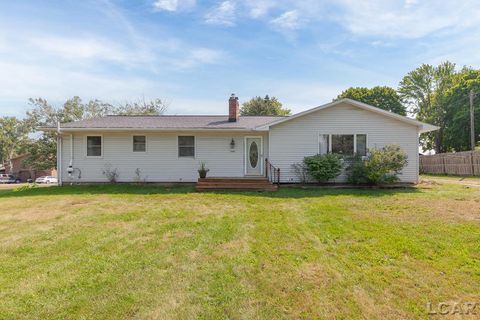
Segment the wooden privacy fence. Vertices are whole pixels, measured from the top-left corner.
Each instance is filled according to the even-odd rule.
[[[480,152],[466,151],[468,152],[446,153],[431,155],[420,155],[420,172],[423,173],[444,174],[470,176],[480,176]]]

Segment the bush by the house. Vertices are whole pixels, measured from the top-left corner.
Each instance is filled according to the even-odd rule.
[[[319,154],[314,156],[305,157],[303,161],[306,167],[309,176],[320,182],[326,182],[337,177],[341,173],[342,165],[342,160],[340,156],[335,154],[327,154],[321,155]]]
[[[111,168],[113,167],[109,164],[106,164],[104,168],[102,169],[102,173],[107,179],[110,183],[116,183],[119,176],[119,172],[117,168]]]
[[[399,180],[398,175],[407,163],[407,154],[397,145],[388,145],[382,148],[369,150],[369,154],[365,160],[360,157],[354,157],[348,169],[348,182],[355,184],[373,184],[392,183]]]
[[[301,183],[305,183],[309,181],[308,169],[305,163],[303,162],[298,162],[300,163],[295,163],[291,165],[291,167],[294,173],[297,177],[299,182]]]

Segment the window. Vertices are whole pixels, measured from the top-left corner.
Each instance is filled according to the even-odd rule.
[[[366,156],[367,152],[367,134],[319,134],[319,154],[333,153],[337,154],[346,155],[350,155],[357,154],[361,156]]]
[[[366,156],[367,154],[367,136],[364,134],[357,134],[356,137],[356,154],[360,156]]]
[[[319,139],[319,154],[327,154],[329,151],[330,139],[330,135],[326,134],[320,134]]]
[[[146,136],[133,136],[133,152],[145,152],[146,150]]]
[[[178,156],[181,157],[194,157],[195,155],[195,137],[193,136],[179,136],[178,139]]]
[[[336,154],[349,155],[353,155],[354,153],[354,135],[332,135],[332,143],[331,152]]]
[[[87,156],[92,157],[98,157],[102,156],[102,137],[100,136],[87,136]]]

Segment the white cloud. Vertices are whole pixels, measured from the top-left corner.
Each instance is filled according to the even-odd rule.
[[[281,29],[288,30],[294,30],[299,28],[300,26],[300,19],[298,11],[294,10],[290,11],[285,12],[276,18],[272,20],[271,19],[271,24]]]
[[[126,61],[129,57],[125,49],[116,44],[104,39],[97,39],[93,37],[79,38],[51,36],[38,36],[30,39],[30,42],[33,47],[38,50],[55,55],[67,60],[88,59],[95,59],[117,61]]]
[[[276,7],[276,3],[270,0],[248,0],[244,3],[247,7],[249,12],[249,16],[253,18],[259,18],[265,16],[272,9]]]
[[[418,3],[416,1],[408,0],[402,4],[392,0],[368,0],[364,1],[348,0],[338,0],[336,5],[338,10],[334,18],[341,24],[354,34],[370,36],[379,36],[403,38],[419,38],[448,29],[461,29],[475,24],[480,25],[478,19],[480,11],[480,6],[478,6],[478,1],[464,1],[461,6],[457,1],[437,1],[431,0]]]
[[[217,6],[212,9],[206,14],[205,18],[205,22],[209,24],[215,24],[227,26],[231,26],[235,25],[236,15],[236,3],[232,1],[228,0],[222,2]]]
[[[179,10],[184,10],[189,9],[195,6],[197,1],[193,0],[158,0],[153,3],[153,7],[155,11],[168,11],[173,12]]]
[[[177,66],[181,68],[192,68],[200,65],[209,64],[217,64],[221,62],[224,58],[224,54],[222,51],[205,48],[195,48],[190,51],[185,57],[178,59],[173,60],[172,63]]]

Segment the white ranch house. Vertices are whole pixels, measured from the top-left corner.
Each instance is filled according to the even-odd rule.
[[[281,172],[280,183],[294,183],[299,181],[292,168],[292,164],[301,162],[305,156],[329,152],[365,155],[368,149],[382,147],[388,144],[397,144],[408,154],[408,164],[400,175],[401,182],[417,183],[419,175],[419,133],[437,130],[437,127],[405,117],[353,100],[345,99],[326,104],[288,117],[239,116],[239,99],[233,95],[229,100],[229,115],[213,116],[109,116],[61,124],[53,130],[58,130],[58,183],[95,183],[108,181],[102,170],[106,167],[116,168],[119,173],[118,182],[135,182],[138,178],[136,171],[140,170],[142,180],[149,182],[197,182],[200,163],[204,161],[209,169],[208,177],[228,177],[235,178],[265,176],[265,158]],[[336,181],[341,182],[346,178],[342,174]]]

